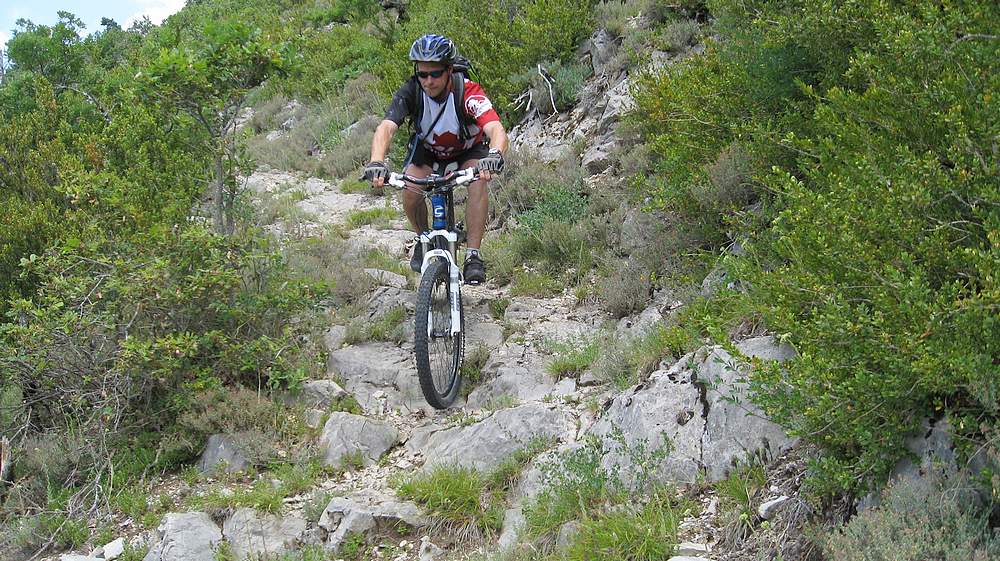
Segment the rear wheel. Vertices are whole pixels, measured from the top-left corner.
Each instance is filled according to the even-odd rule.
[[[428,266],[421,278],[416,301],[414,347],[418,377],[422,391],[428,403],[435,408],[444,409],[451,405],[458,394],[461,383],[460,371],[463,355],[464,335],[460,323],[458,333],[452,335],[452,296],[449,286],[450,265],[446,259],[436,258]],[[460,319],[462,306],[460,295],[457,304]]]

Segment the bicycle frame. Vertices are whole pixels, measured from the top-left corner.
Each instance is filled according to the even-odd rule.
[[[461,330],[461,321],[460,288],[463,282],[461,267],[458,266],[456,257],[459,235],[454,226],[452,191],[454,187],[468,184],[478,179],[478,172],[473,167],[441,176],[433,174],[425,178],[417,178],[401,174],[391,173],[387,183],[396,187],[419,193],[428,199],[434,194],[444,194],[447,198],[445,208],[442,209],[444,216],[437,216],[438,209],[432,209],[435,214],[435,221],[444,218],[445,228],[433,229],[420,234],[419,240],[423,247],[423,262],[421,268],[422,276],[433,258],[444,258],[449,264],[449,290],[451,294],[451,335],[457,335]],[[429,318],[427,335],[431,336],[433,321]],[[431,187],[429,191],[418,187]],[[435,240],[442,240],[441,244],[435,244]],[[446,246],[446,250],[434,245]],[[414,188],[410,184],[418,186]]]

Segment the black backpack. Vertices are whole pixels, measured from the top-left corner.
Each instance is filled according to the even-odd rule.
[[[452,94],[459,121],[459,139],[463,143],[470,138],[469,126],[476,123],[475,117],[468,114],[464,102],[464,82],[466,78],[475,73],[470,61],[462,55],[457,55],[453,63],[452,84]],[[408,145],[408,156],[405,161],[404,167],[410,163],[418,143],[423,140],[425,134],[420,129],[420,123],[422,119],[423,103],[413,103],[413,110],[410,115],[410,122],[413,130]],[[431,126],[431,130],[445,111],[443,107],[441,112],[435,118]],[[416,90],[420,92],[420,87],[417,83]]]

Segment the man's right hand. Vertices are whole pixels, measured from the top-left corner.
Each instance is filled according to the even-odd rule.
[[[379,190],[383,187],[387,178],[389,177],[390,171],[386,164],[382,161],[371,161],[365,166],[362,178],[363,180],[370,181],[374,189]]]

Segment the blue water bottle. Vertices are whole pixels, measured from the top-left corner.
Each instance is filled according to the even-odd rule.
[[[446,219],[446,212],[445,207],[446,197],[442,194],[431,194],[431,202],[433,217],[433,230],[439,230],[447,228]]]

